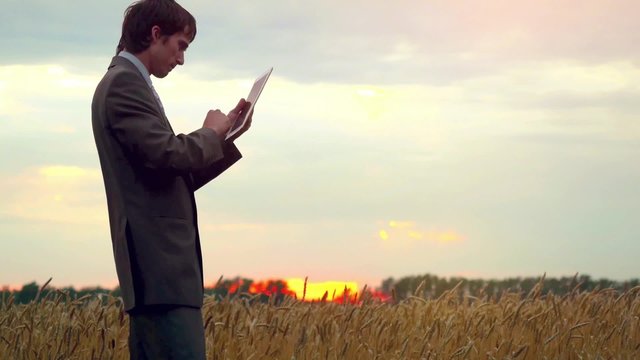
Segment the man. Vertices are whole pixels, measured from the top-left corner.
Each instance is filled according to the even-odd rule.
[[[203,127],[188,134],[175,135],[166,116],[161,102],[152,85],[150,75],[163,79],[175,66],[184,64],[184,53],[197,34],[194,17],[173,0],[143,0],[133,4],[126,10],[117,54],[96,89],[92,104],[92,124],[106,191],[114,257],[125,310],[129,314],[130,324],[129,346],[132,359],[205,359],[205,343],[201,308],[203,301],[203,269],[194,192],[227,169],[242,157],[232,141],[225,141],[225,134],[247,103],[242,99],[227,116],[218,110],[207,112]]]

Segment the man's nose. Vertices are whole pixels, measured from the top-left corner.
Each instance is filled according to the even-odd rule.
[[[180,53],[177,58],[177,63],[180,65],[184,65],[184,54],[182,53]]]

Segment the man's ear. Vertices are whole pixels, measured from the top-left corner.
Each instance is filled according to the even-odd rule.
[[[159,40],[161,37],[161,31],[159,26],[158,25],[154,25],[151,29],[151,41],[152,43],[155,41]]]

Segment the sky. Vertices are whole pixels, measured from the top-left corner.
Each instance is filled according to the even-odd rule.
[[[471,0],[233,1],[184,0],[179,3],[195,15],[199,33],[185,54],[185,63],[164,79],[152,79],[175,131],[188,133],[200,127],[208,109],[231,110],[239,98],[247,95],[254,79],[271,66],[275,67],[256,107],[252,129],[235,142],[245,157],[217,179],[196,193],[206,284],[237,276],[259,279],[309,277],[310,281],[349,281],[375,288],[384,278],[424,274],[478,278],[502,278],[520,276],[571,276],[576,273],[619,280],[639,277],[640,166],[640,47],[639,2],[632,0]],[[0,15],[0,184],[0,284],[17,286],[33,281],[43,283],[52,276],[52,286],[117,286],[101,171],[91,128],[90,101],[114,53],[128,1],[5,0]]]

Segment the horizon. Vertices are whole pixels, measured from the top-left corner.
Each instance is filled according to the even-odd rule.
[[[533,0],[510,2],[491,0],[416,2],[371,1],[366,4],[329,1],[309,5],[276,0],[267,4],[223,3],[212,6],[197,0],[179,1],[198,21],[197,37],[186,52],[185,65],[176,68],[166,79],[152,79],[175,133],[188,133],[200,127],[208,109],[230,110],[249,90],[255,78],[270,66],[275,67],[256,107],[252,128],[236,142],[244,158],[196,194],[206,285],[216,281],[212,274],[240,274],[247,278],[308,278],[314,281],[340,281],[377,285],[385,278],[425,274],[486,278],[574,274],[593,274],[606,279],[633,279],[639,276],[636,254],[640,253],[636,216],[640,211],[640,167],[633,165],[640,156],[640,86],[640,49],[637,45],[639,3],[627,0],[542,2]],[[114,54],[128,0],[77,3],[66,0],[52,3],[29,0],[7,3],[6,14],[0,23],[2,48],[9,49],[0,60],[0,186],[5,195],[0,205],[0,284],[27,284],[33,279],[53,279],[54,284],[117,284],[104,187],[91,127],[90,105],[94,90]]]
[[[547,274],[533,275],[522,275],[508,276],[496,278],[472,277],[456,274],[445,276],[429,273],[422,274],[408,274],[404,276],[381,278],[379,284],[360,283],[353,281],[332,279],[319,281],[308,279],[308,284],[318,287],[330,283],[328,289],[332,289],[349,284],[349,288],[361,289],[365,287],[376,290],[381,286],[383,281],[391,278],[396,281],[404,278],[425,276],[428,275],[448,280],[461,278],[467,281],[492,281],[490,280],[503,281],[513,279],[540,279],[543,277],[546,279],[578,278],[586,276],[595,281],[606,280],[619,283],[629,282],[639,280],[640,276],[624,279],[615,279],[578,273],[570,274],[564,274],[553,276]],[[109,290],[114,290],[119,287],[118,281],[115,280],[109,284],[68,284],[64,285],[56,284],[53,277],[49,283],[45,281],[41,283],[36,280],[29,281],[23,284],[17,285],[13,284],[0,284],[0,291],[17,291],[21,290],[23,286],[33,283],[39,286],[47,283],[47,288],[53,288],[60,289],[69,287],[77,290],[99,288]],[[283,281],[288,284],[290,282],[301,283],[305,282],[304,278],[283,278],[267,277],[255,279],[250,277],[240,276],[228,277],[220,276],[219,280],[204,284],[206,289],[210,289],[215,288],[219,281],[232,280],[247,280],[257,283],[262,283],[270,281]]]

